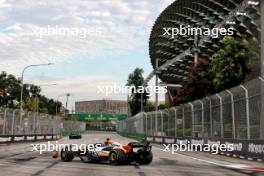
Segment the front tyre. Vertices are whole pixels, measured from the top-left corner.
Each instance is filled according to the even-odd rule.
[[[67,145],[65,148],[61,150],[61,160],[65,162],[70,162],[74,159],[74,155],[73,151],[71,151],[68,147]]]

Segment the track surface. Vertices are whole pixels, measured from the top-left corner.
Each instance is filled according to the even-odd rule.
[[[251,162],[244,160],[229,158],[227,157],[200,152],[196,153],[192,152],[186,152],[173,155],[167,152],[163,152],[160,148],[161,146],[153,146],[154,160],[150,165],[144,166],[136,166],[132,165],[124,166],[113,166],[105,164],[82,163],[78,157],[71,162],[61,162],[60,159],[53,159],[50,154],[47,152],[41,155],[37,152],[32,152],[32,146],[28,143],[19,144],[0,145],[0,176],[45,176],[43,175],[52,176],[89,176],[87,175],[96,176],[136,176],[171,176],[179,175],[190,176],[208,175],[219,176],[226,175],[230,176],[247,175],[221,166],[223,165],[242,164],[252,165],[260,167],[263,167],[264,163]],[[65,137],[58,142],[63,144],[72,143],[83,144],[103,142],[106,137],[111,137],[113,141],[117,141],[123,144],[127,144],[131,139],[124,138],[119,136],[114,133],[98,132],[90,132],[84,134],[82,140],[69,140]]]

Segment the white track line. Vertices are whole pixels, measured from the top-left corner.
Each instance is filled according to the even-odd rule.
[[[264,172],[264,168],[254,167],[246,165],[240,165],[231,163],[226,165],[211,161],[198,158],[191,156],[186,155],[178,153],[175,153],[173,154],[177,155],[189,158],[195,160],[202,162],[208,163],[211,164],[222,167],[224,167],[232,169],[236,169],[250,171]],[[163,151],[165,150],[161,148],[156,146],[159,149],[164,152],[166,152],[171,153],[167,151]]]

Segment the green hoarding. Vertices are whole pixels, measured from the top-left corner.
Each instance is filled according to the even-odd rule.
[[[68,114],[67,116],[67,120],[78,120],[82,121],[91,120],[122,120],[127,118],[127,115],[125,114]]]

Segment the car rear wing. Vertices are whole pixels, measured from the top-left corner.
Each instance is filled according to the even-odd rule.
[[[150,142],[143,143],[137,142],[132,142],[127,145],[131,146],[133,148],[139,148],[143,147],[146,148],[150,146]]]

